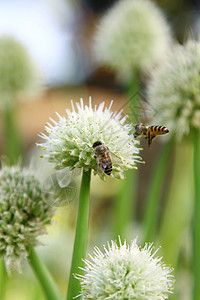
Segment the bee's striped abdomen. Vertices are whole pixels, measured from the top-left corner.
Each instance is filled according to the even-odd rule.
[[[107,175],[111,175],[112,171],[112,163],[111,165],[106,167],[105,172]]]
[[[110,175],[112,172],[112,162],[110,158],[110,156],[106,156],[108,157],[104,160],[104,164],[106,164],[106,167],[104,172],[108,175]]]
[[[150,129],[151,135],[160,135],[168,133],[169,131],[165,126],[153,125],[149,127]]]
[[[106,154],[101,157],[99,161],[102,166],[104,166],[105,170],[104,171],[107,175],[111,175],[112,171],[112,163],[109,153],[107,152]]]

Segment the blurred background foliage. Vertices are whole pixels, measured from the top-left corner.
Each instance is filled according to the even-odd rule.
[[[40,165],[39,151],[35,149],[35,143],[41,141],[37,134],[44,129],[44,124],[48,121],[49,117],[56,118],[55,111],[63,116],[65,108],[70,107],[70,98],[78,102],[81,96],[86,103],[90,95],[94,104],[99,104],[102,100],[109,104],[111,99],[114,99],[113,110],[119,110],[126,102],[123,84],[119,83],[113,72],[97,65],[91,54],[91,46],[93,34],[99,19],[116,0],[78,0],[74,1],[66,0],[12,0],[6,1],[0,0],[0,36],[7,35],[12,35],[26,46],[40,71],[44,83],[44,87],[40,95],[26,97],[25,101],[16,102],[14,109],[17,123],[23,144],[22,162],[28,166],[33,156],[35,160],[33,167]],[[186,144],[177,148],[169,159],[161,200],[159,204],[159,221],[157,225],[161,234],[152,241],[157,245],[163,246],[161,252],[164,256],[166,263],[176,267],[176,293],[169,299],[179,299],[186,300],[191,299],[192,280],[191,273],[191,230],[188,225],[191,219],[192,211],[192,171],[183,172],[188,169],[176,160],[176,167],[172,168],[175,156],[183,156],[186,164],[190,165],[192,149]],[[77,193],[73,193],[73,201],[59,208],[54,219],[56,224],[48,228],[48,235],[42,237],[41,241],[44,245],[38,248],[38,253],[49,267],[64,297],[66,290],[66,284],[70,267],[76,219],[78,194],[80,181],[78,176],[76,182]],[[97,176],[92,178],[91,191],[91,208],[89,234],[88,253],[96,245],[100,247],[108,240],[113,239],[113,204],[120,188],[118,180],[110,178],[104,183]],[[189,36],[199,39],[200,31],[200,3],[196,0],[156,0],[157,5],[163,10],[170,25],[175,38],[182,44]],[[127,241],[133,240],[138,235],[138,243],[142,242],[142,227],[141,218],[146,205],[144,201],[156,160],[161,148],[162,138],[157,138],[149,151],[146,140],[141,139],[141,144],[143,148],[141,155],[146,164],[139,165],[139,176],[137,184],[137,194],[135,206],[135,220],[128,225],[127,232]],[[6,284],[5,300],[17,299],[44,300],[42,291],[28,264],[26,262],[23,267],[23,274],[13,273]],[[2,112],[0,112],[0,155],[5,156],[5,143],[6,139]],[[173,186],[169,187],[169,178],[177,178],[181,187]],[[172,216],[177,210],[180,216],[180,222]],[[173,200],[166,203],[166,198],[170,196],[173,192]],[[174,191],[177,191],[176,202],[173,202],[174,196]],[[169,232],[169,226],[173,232],[173,238]],[[165,217],[164,223],[161,222],[165,210]]]

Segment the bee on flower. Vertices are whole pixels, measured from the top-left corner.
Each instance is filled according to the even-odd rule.
[[[92,107],[91,97],[88,105],[84,105],[82,98],[79,103],[76,103],[76,110],[72,101],[72,110],[66,109],[67,117],[58,115],[58,122],[51,119],[53,125],[49,123],[45,126],[47,134],[41,133],[40,135],[46,142],[38,144],[44,151],[43,157],[55,165],[55,168],[61,170],[68,167],[72,170],[76,168],[84,168],[84,170],[93,169],[95,174],[99,174],[100,177],[105,180],[107,175],[110,175],[117,178],[124,178],[123,172],[128,169],[136,168],[136,163],[141,161],[139,154],[140,149],[138,146],[139,142],[134,137],[131,133],[133,126],[130,124],[125,124],[126,117],[122,116],[122,112],[111,112],[112,101],[107,109],[103,101],[99,106]],[[103,152],[100,155],[100,147]]]

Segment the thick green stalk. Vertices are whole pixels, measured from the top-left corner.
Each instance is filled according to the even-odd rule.
[[[29,255],[29,262],[33,270],[41,285],[46,296],[46,299],[51,300],[61,300],[62,298],[51,276],[46,267],[43,263],[38,256],[36,252],[33,248],[29,247],[28,249]]]
[[[194,202],[193,226],[193,261],[194,279],[193,300],[198,300],[200,297],[200,132],[196,129],[194,132],[194,148],[193,161],[194,183],[194,193],[195,197]]]
[[[22,156],[22,142],[21,137],[18,131],[17,121],[16,123],[14,109],[10,108],[12,109],[8,109],[4,112],[5,128],[5,153],[9,164],[12,165],[16,164],[18,161],[20,156]]]
[[[80,294],[80,284],[78,280],[74,278],[74,274],[81,274],[84,272],[78,267],[83,267],[83,263],[82,259],[85,258],[87,243],[88,230],[89,212],[90,189],[91,170],[87,171],[83,171],[81,187],[80,192],[79,205],[77,222],[73,253],[69,282],[67,300],[71,300],[79,294]]]
[[[144,217],[144,242],[149,242],[152,240],[155,233],[158,213],[158,209],[160,196],[163,185],[164,179],[164,177],[166,170],[169,158],[170,153],[172,148],[172,140],[162,147],[160,155],[157,162],[156,166],[152,175],[152,178],[149,185],[149,189],[147,195]]]
[[[171,176],[170,177],[170,183],[167,190],[167,196],[164,210],[162,216],[159,228],[159,234],[158,238],[159,242],[162,246],[160,253],[165,259],[165,261],[168,265],[170,263],[175,269],[181,248],[184,247],[183,243],[185,244],[183,237],[187,231],[191,223],[192,214],[193,208],[193,183],[192,152],[192,148],[190,143],[186,140],[185,142],[182,141],[179,145],[175,145],[174,150],[175,157]]]
[[[0,262],[0,299],[3,300],[5,296],[6,286],[6,284],[8,277],[6,270],[4,261],[2,259]]]

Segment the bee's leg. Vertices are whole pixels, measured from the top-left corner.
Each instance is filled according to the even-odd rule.
[[[147,136],[148,143],[149,148],[151,144],[151,134],[149,129],[147,132],[146,138]]]
[[[152,142],[152,141],[156,136],[157,135],[153,135],[151,136],[150,134],[150,142],[149,147],[150,145]]]
[[[135,137],[133,138],[137,139],[141,137],[142,136],[138,134],[133,136]]]

